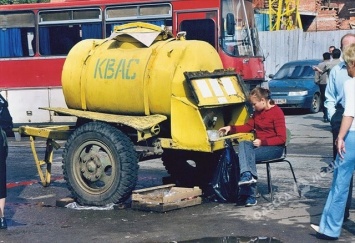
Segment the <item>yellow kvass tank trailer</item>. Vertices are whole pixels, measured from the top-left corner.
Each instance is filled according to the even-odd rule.
[[[223,70],[222,63],[216,50],[206,42],[173,37],[171,33],[154,25],[143,23],[133,23],[117,27],[111,37],[103,40],[95,39],[84,40],[75,45],[68,55],[63,68],[62,77],[63,91],[68,108],[46,108],[59,113],[78,117],[76,127],[67,140],[63,154],[63,172],[69,188],[79,203],[93,205],[105,205],[109,203],[117,203],[127,199],[135,187],[137,179],[139,157],[134,145],[151,144],[150,153],[161,155],[165,167],[175,180],[185,186],[199,185],[210,178],[220,152],[224,147],[224,139],[229,138],[245,139],[250,134],[241,134],[222,137],[215,136],[216,130],[226,124],[244,124],[249,116],[245,103],[247,93],[239,76],[230,70]]]

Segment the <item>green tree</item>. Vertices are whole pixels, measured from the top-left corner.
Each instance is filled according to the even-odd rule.
[[[50,2],[50,0],[0,0],[0,5],[16,4],[20,4],[35,3],[41,3]]]
[[[0,0],[0,5],[4,5],[11,4],[14,2],[11,0]]]

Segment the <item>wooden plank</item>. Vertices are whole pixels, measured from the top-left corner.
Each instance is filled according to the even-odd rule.
[[[167,119],[168,118],[164,115],[157,114],[145,116],[120,115],[107,113],[87,111],[57,107],[41,107],[41,109],[52,111],[58,113],[58,114],[74,116],[99,121],[114,123],[118,123],[126,125],[134,128],[139,131],[143,131],[149,129]]]
[[[178,187],[174,187],[174,184],[169,184],[169,185],[153,187],[144,189],[136,190],[132,192],[132,208],[136,209],[163,212],[175,209],[196,205],[201,203],[201,199],[202,191],[199,187],[189,188]]]
[[[199,197],[189,200],[182,201],[178,203],[171,203],[155,205],[154,204],[132,201],[132,209],[134,209],[146,211],[165,212],[169,211],[183,208],[193,206],[198,205],[202,203],[202,199]]]

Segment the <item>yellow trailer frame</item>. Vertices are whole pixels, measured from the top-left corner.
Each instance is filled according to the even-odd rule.
[[[21,126],[17,129],[13,131],[18,132],[21,134],[29,136],[30,140],[30,144],[35,163],[40,179],[42,186],[46,187],[50,185],[51,181],[51,168],[53,160],[53,155],[54,149],[57,150],[62,146],[54,140],[67,140],[72,132],[74,131],[74,126],[59,126],[37,127],[25,126]],[[229,139],[241,141],[242,140],[253,140],[253,133],[240,133],[231,135],[218,138],[214,141],[219,141]],[[40,159],[37,152],[35,142],[37,137],[46,138],[46,147],[43,159]],[[160,141],[164,144],[165,140]]]
[[[40,127],[20,126],[17,131],[21,134],[28,135],[30,139],[30,144],[32,152],[35,162],[38,173],[40,177],[41,183],[44,187],[50,186],[51,181],[51,168],[53,160],[53,153],[54,149],[58,150],[61,146],[54,140],[67,140],[69,136],[73,131],[73,128],[70,126],[60,126]],[[46,148],[44,156],[44,159],[40,159],[37,152],[35,142],[36,137],[46,138]]]
[[[30,144],[39,176],[42,184],[45,187],[50,185],[51,175],[51,167],[53,159],[53,151],[59,149],[61,146],[54,140],[67,140],[72,132],[76,129],[74,126],[46,126],[41,127],[27,126],[21,126],[14,131],[30,137]],[[133,128],[137,131],[137,140],[140,141],[151,137],[159,133],[160,131],[159,123],[167,119],[166,116],[161,115],[139,116],[134,117],[132,116],[127,116],[110,114],[95,112],[85,111],[63,108],[39,108],[65,115],[70,115],[95,121],[102,121],[115,124],[121,124],[129,126]],[[44,159],[40,159],[37,152],[35,142],[36,137],[46,138],[46,150],[44,155]]]

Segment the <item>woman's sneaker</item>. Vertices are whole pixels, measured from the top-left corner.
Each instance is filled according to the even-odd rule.
[[[248,207],[254,206],[257,205],[257,201],[255,197],[253,196],[249,196],[246,201],[246,202],[245,206]]]
[[[238,195],[236,202],[236,206],[245,206],[246,202],[246,201],[248,197],[247,195]]]
[[[257,182],[257,181],[252,175],[250,172],[245,172],[243,173],[242,173],[241,177],[238,183],[239,186],[244,185],[249,185]]]
[[[4,217],[0,217],[0,229],[7,229],[7,225],[6,218]]]

